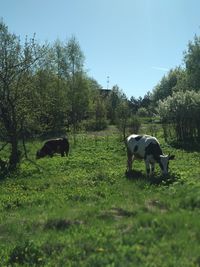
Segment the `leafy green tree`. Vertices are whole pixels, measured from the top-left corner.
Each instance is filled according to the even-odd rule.
[[[89,115],[87,119],[87,122],[85,123],[86,129],[87,130],[97,131],[102,130],[106,128],[108,123],[107,122],[106,116],[107,112],[106,108],[105,101],[103,101],[102,97],[97,90],[96,94],[93,99],[92,104],[90,108]]]
[[[139,100],[132,96],[130,99],[129,103],[129,107],[132,113],[135,114],[136,114],[136,113],[138,110],[140,106],[140,104]]]
[[[140,108],[144,108],[149,109],[147,108],[151,105],[152,99],[152,94],[149,92],[147,92],[144,96],[142,100],[141,99],[141,104]]]
[[[187,51],[185,51],[183,60],[185,64],[185,68],[178,67],[174,69],[171,69],[168,74],[163,77],[160,82],[154,89],[152,95],[152,99],[155,104],[158,100],[163,100],[170,96],[175,92],[181,91],[186,92],[187,90],[191,91],[192,90],[199,91],[200,89],[200,63],[199,65],[200,59],[200,37],[196,36],[195,34],[194,40],[189,42]]]
[[[152,99],[154,103],[155,103],[160,100],[163,100],[169,96],[171,96],[173,92],[174,88],[177,84],[179,78],[182,73],[182,70],[179,66],[178,68],[172,69],[170,70],[168,74],[163,77],[160,82],[154,89],[152,95]]]
[[[111,124],[116,124],[117,122],[117,111],[118,107],[123,100],[127,98],[126,97],[125,94],[121,91],[117,85],[115,85],[112,89],[108,97],[107,102],[107,109],[108,113],[107,116],[110,121]]]
[[[43,49],[36,45],[34,37],[29,40],[27,38],[23,46],[20,41],[20,38],[13,34],[9,33],[8,28],[3,22],[0,22],[0,117],[1,125],[3,126],[5,135],[4,137],[11,145],[11,151],[9,159],[9,163],[11,168],[15,169],[20,160],[20,154],[18,146],[19,139],[23,134],[27,125],[31,121],[32,107],[31,101],[32,93],[30,92],[31,84],[31,77],[34,70],[34,66],[43,53]]]
[[[83,65],[84,67],[84,55],[82,51],[78,42],[75,37],[73,37],[67,42],[66,49],[66,55],[68,67],[68,83],[69,87],[68,96],[70,108],[70,122],[72,126],[74,141],[75,143],[75,136],[78,126],[79,122],[84,118],[85,114],[86,111],[89,104],[88,95],[89,95],[87,82],[84,76]]]
[[[128,126],[128,122],[130,117],[130,110],[128,105],[128,101],[125,99],[123,99],[119,104],[117,107],[116,111],[117,117],[117,125],[119,129],[122,133],[123,139],[125,142],[126,134],[126,130]]]
[[[176,135],[176,139],[179,141],[195,140],[196,138],[200,139],[200,93],[193,91],[188,91],[184,92],[180,91],[174,93],[163,101],[159,101],[159,113],[161,117],[163,122],[165,123],[171,124],[174,129]]]
[[[188,49],[185,53],[184,60],[188,77],[189,82],[190,86],[193,90],[199,91],[200,89],[200,47],[200,36],[199,38],[196,34],[193,41],[194,42],[190,41],[188,45]]]
[[[141,95],[137,100],[135,97],[131,97],[129,103],[129,107],[131,111],[132,114],[136,114],[140,108],[145,108],[149,114],[155,113],[154,112],[154,105],[152,99],[153,98],[152,93],[148,92],[147,92],[142,99]]]
[[[66,126],[67,122],[67,115],[66,115],[68,108],[67,87],[67,83],[65,80],[61,79],[56,75],[50,71],[41,69],[35,74],[33,82],[34,89],[37,93],[37,97],[35,102],[35,106],[37,118],[37,124],[35,126],[34,132],[44,134],[55,132],[53,133],[58,132],[62,130]]]
[[[142,107],[138,109],[137,114],[139,117],[147,117],[149,114],[147,109],[143,107]]]
[[[69,74],[70,69],[69,68],[69,64],[67,55],[68,53],[66,46],[60,41],[58,39],[54,44],[52,48],[53,52],[53,64],[54,72],[58,77],[60,79],[65,79],[65,80],[70,77]]]
[[[87,112],[86,121],[84,123],[86,130],[91,130],[93,131],[102,130],[106,128],[108,123],[107,120],[106,98],[101,94],[101,90],[102,88],[98,83],[97,81],[92,78],[86,77],[88,83],[89,91],[89,104]]]

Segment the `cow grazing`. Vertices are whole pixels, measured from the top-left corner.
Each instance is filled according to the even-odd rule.
[[[155,163],[158,163],[161,169],[163,175],[167,175],[168,174],[168,170],[169,160],[175,159],[175,155],[164,155],[162,151],[159,143],[157,139],[154,137],[147,135],[136,135],[134,134],[127,137],[126,143],[127,147],[127,155],[128,159],[127,163],[128,171],[132,171],[132,163],[134,159],[144,159],[146,167],[146,170],[147,176],[154,173],[155,165]]]
[[[58,138],[54,139],[51,139],[45,142],[43,146],[40,150],[37,151],[36,155],[36,159],[43,158],[43,157],[48,156],[52,157],[55,153],[57,153],[61,154],[62,158],[65,154],[67,156],[69,152],[69,143],[67,139],[68,138]]]

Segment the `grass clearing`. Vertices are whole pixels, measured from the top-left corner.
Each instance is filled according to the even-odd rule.
[[[103,135],[80,135],[77,140],[77,147],[72,147],[69,158],[54,157],[41,159],[37,162],[38,166],[25,161],[16,175],[1,181],[0,186],[0,258],[1,266],[188,266],[200,266],[200,197],[200,167],[199,163],[200,153],[175,150],[176,160],[170,163],[171,174],[167,181],[160,178],[158,166],[156,166],[156,176],[146,180],[144,162],[137,161],[133,163],[135,171],[133,177],[126,177],[125,173],[126,163],[126,152],[117,135],[113,134],[108,137]],[[35,142],[29,146],[33,161],[39,143]],[[169,152],[173,149],[163,143],[162,146],[165,153]]]

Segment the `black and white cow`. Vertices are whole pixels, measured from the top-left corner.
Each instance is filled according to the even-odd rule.
[[[159,143],[157,139],[154,137],[147,135],[136,135],[134,134],[127,137],[126,143],[127,147],[127,153],[128,159],[127,163],[128,171],[132,171],[132,163],[134,159],[144,159],[146,167],[147,176],[154,173],[155,165],[155,163],[158,163],[160,167],[163,174],[163,175],[167,175],[168,174],[168,170],[169,160],[175,159],[175,155],[164,155],[162,151]]]

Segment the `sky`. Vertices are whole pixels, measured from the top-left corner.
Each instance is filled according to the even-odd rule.
[[[184,66],[183,58],[185,50],[187,51],[189,41],[193,41],[195,34],[200,36],[200,0],[0,0],[0,17],[8,27],[10,33],[14,33],[24,39],[26,35],[31,38],[35,32],[36,40],[41,43],[49,42],[51,45],[58,39],[65,42],[75,35],[85,56],[85,66],[88,76],[92,77],[104,88],[112,88],[115,84],[125,93],[128,98],[133,97],[138,98],[139,96],[143,97],[147,92],[152,91],[162,78],[165,75],[172,69],[178,66]]]

